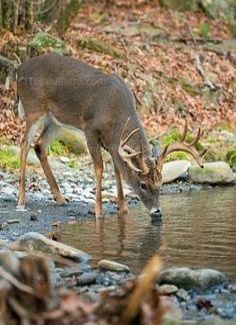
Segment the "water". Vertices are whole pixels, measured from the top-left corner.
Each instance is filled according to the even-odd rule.
[[[102,258],[106,258],[124,263],[130,266],[131,270],[136,273],[142,269],[148,258],[162,247],[162,255],[166,266],[210,267],[223,271],[232,279],[236,281],[236,187],[226,187],[190,193],[164,195],[160,198],[164,216],[162,222],[152,223],[144,208],[140,205],[130,211],[129,215],[125,218],[119,218],[115,216],[106,216],[104,221],[97,223],[93,220],[83,221],[76,224],[63,226],[62,241],[68,244],[83,250],[91,254],[95,263]]]

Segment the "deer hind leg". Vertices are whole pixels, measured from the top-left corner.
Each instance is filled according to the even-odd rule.
[[[117,193],[119,213],[121,215],[127,214],[128,210],[125,200],[124,192],[123,191],[123,187],[122,183],[121,174],[117,166],[113,160],[114,169],[115,173],[117,188]]]
[[[57,203],[61,204],[65,204],[66,202],[65,198],[62,195],[59,188],[55,178],[50,167],[48,160],[47,153],[48,147],[53,140],[56,136],[60,127],[55,124],[50,118],[46,118],[45,120],[45,124],[42,132],[35,144],[34,148],[37,156],[40,161],[43,170],[50,187],[53,196]]]
[[[88,148],[92,158],[94,166],[96,181],[97,182],[96,195],[95,212],[96,218],[102,218],[104,213],[103,214],[102,201],[102,187],[103,167],[103,163],[100,144],[98,143],[97,138],[96,136],[90,136],[86,134]]]
[[[34,123],[35,124],[26,122],[26,128],[25,133],[22,139],[21,143],[20,164],[20,170],[19,189],[19,193],[17,207],[19,209],[21,208],[25,208],[25,181],[26,161],[27,157],[30,146],[37,131],[38,127],[38,122]]]

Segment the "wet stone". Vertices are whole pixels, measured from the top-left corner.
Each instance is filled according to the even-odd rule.
[[[190,297],[188,293],[185,289],[182,288],[180,289],[176,292],[177,299],[178,298],[181,300],[186,302],[187,301],[191,298]]]
[[[117,272],[130,272],[130,271],[129,267],[123,264],[115,262],[109,260],[103,259],[98,262],[98,267],[105,270]]]
[[[176,293],[178,291],[178,287],[174,285],[164,284],[158,287],[158,292],[162,295],[167,295]]]
[[[159,284],[173,284],[184,289],[193,289],[206,290],[225,283],[227,282],[225,275],[219,271],[212,269],[198,269],[196,270],[185,267],[171,267],[163,270],[159,277]]]
[[[63,271],[59,274],[64,278],[76,276],[78,276],[83,272],[80,267],[76,266],[77,267],[72,267],[63,269]]]
[[[87,272],[82,274],[77,277],[77,285],[87,285],[95,282],[97,278],[98,275],[96,271],[91,271],[93,272]]]

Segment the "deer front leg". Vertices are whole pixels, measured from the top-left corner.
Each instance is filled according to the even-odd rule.
[[[102,201],[102,187],[103,167],[103,162],[102,158],[101,149],[96,137],[94,135],[94,137],[86,135],[88,147],[89,150],[93,161],[96,180],[97,184],[96,191],[96,193],[95,214],[96,218],[102,218],[104,213],[103,214]]]
[[[126,214],[128,213],[128,209],[125,201],[125,197],[124,195],[122,181],[120,172],[118,168],[113,159],[114,168],[116,180],[117,188],[117,202],[119,210],[119,214],[122,215]]]

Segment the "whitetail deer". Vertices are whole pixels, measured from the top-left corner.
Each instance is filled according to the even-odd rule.
[[[201,135],[200,129],[195,140],[190,144],[185,144],[184,140],[187,132],[187,124],[181,143],[167,146],[158,157],[153,158],[145,132],[136,110],[134,96],[123,79],[114,74],[108,75],[87,64],[75,59],[54,54],[46,54],[30,59],[22,64],[18,71],[18,79],[17,84],[18,88],[20,115],[26,119],[26,130],[21,144],[20,171],[20,180],[18,206],[25,206],[25,171],[27,154],[31,143],[38,127],[39,121],[44,121],[43,131],[37,140],[34,148],[41,164],[55,200],[60,204],[66,203],[62,195],[49,165],[47,155],[47,148],[56,135],[61,125],[82,130],[85,134],[89,151],[90,151],[94,165],[97,184],[95,212],[97,217],[101,217],[103,213],[102,204],[102,186],[103,164],[101,152],[101,147],[105,148],[110,154],[113,161],[117,185],[118,201],[118,207],[121,213],[128,212],[123,191],[121,175],[131,186],[149,211],[151,215],[162,215],[159,206],[159,192],[162,181],[161,171],[165,157],[174,151],[182,150],[192,155],[201,166],[204,151],[200,156],[194,148]]]

